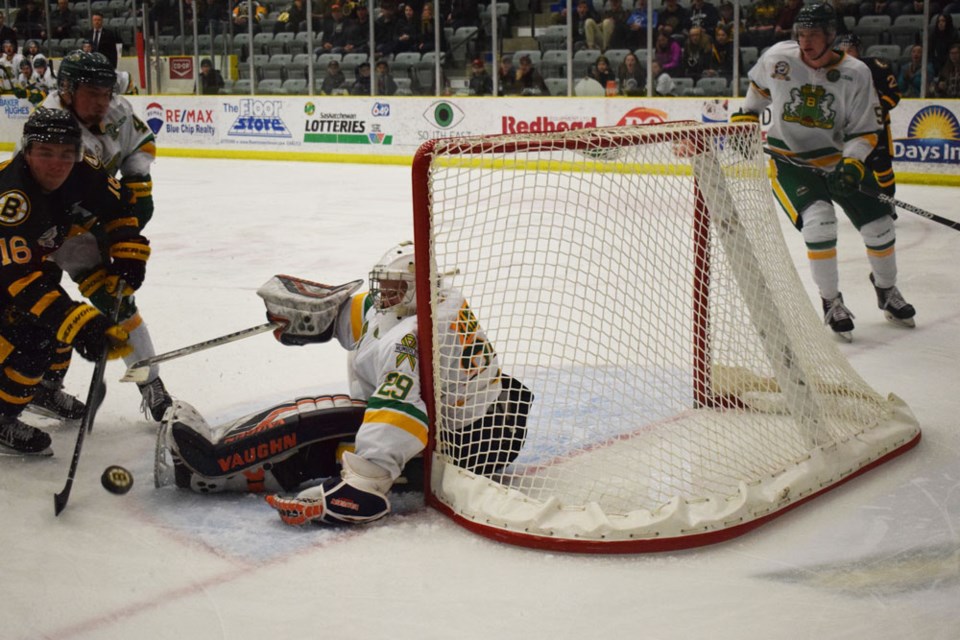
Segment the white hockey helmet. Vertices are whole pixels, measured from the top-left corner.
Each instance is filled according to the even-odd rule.
[[[374,297],[374,305],[380,313],[392,313],[404,318],[416,312],[416,294],[414,246],[412,241],[404,241],[393,247],[382,256],[370,271],[370,292]]]

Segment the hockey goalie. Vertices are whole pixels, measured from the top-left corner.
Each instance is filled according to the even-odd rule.
[[[324,343],[334,338],[350,352],[347,363],[350,394],[304,398],[273,406],[220,427],[211,427],[193,407],[179,401],[166,415],[157,439],[156,486],[170,483],[199,492],[240,491],[268,492],[267,501],[290,525],[372,522],[390,513],[389,490],[422,488],[422,451],[427,443],[429,422],[420,387],[413,244],[405,241],[389,250],[370,271],[368,292],[355,294],[362,281],[333,287],[286,276],[275,276],[257,291],[266,304],[268,318],[278,326],[274,336],[285,345]],[[440,364],[457,372],[441,390],[437,408],[456,429],[451,452],[460,467],[491,477],[516,458],[525,440],[526,418],[534,396],[524,385],[501,372],[497,355],[460,291],[441,287],[435,320]]]

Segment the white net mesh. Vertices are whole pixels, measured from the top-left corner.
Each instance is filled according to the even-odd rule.
[[[468,473],[455,445],[463,445],[463,425],[442,418],[448,383],[464,374],[459,359],[432,358],[437,415],[432,492],[455,517],[502,535],[552,537],[561,540],[637,540],[677,538],[743,525],[841,480],[915,438],[919,429],[901,402],[878,395],[852,369],[839,352],[807,298],[781,238],[755,128],[739,128],[739,152],[721,135],[733,130],[687,123],[652,127],[623,127],[545,135],[439,140],[427,156],[429,207],[420,207],[419,222],[429,224],[429,244],[418,235],[418,261],[429,259],[434,310],[444,295],[437,284],[463,292],[503,371],[532,392],[522,449],[507,466]],[[493,424],[517,425],[517,404],[489,406],[488,396],[478,396]],[[484,451],[507,450],[518,443],[493,430],[488,441],[470,443]],[[434,326],[434,344],[442,342],[442,330]],[[852,439],[870,444],[845,447]]]

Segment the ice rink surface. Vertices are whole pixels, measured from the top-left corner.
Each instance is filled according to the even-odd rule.
[[[920,421],[924,438],[916,449],[739,539],[697,550],[641,556],[564,555],[510,547],[470,534],[411,496],[395,501],[396,514],[370,526],[355,529],[289,528],[256,496],[198,496],[173,488],[153,489],[152,474],[155,427],[140,416],[137,387],[117,382],[126,367],[116,362],[107,367],[108,395],[84,448],[68,508],[55,518],[52,498],[65,481],[77,431],[35,417],[29,420],[52,431],[54,458],[0,458],[0,639],[179,638],[231,639],[388,638],[542,639],[583,638],[825,640],[844,638],[946,640],[960,637],[960,232],[902,212],[898,224],[899,287],[918,310],[916,330],[900,329],[886,322],[877,308],[860,237],[845,220],[840,225],[841,290],[857,321],[854,342],[840,349],[877,391],[902,396]],[[399,240],[412,237],[409,168],[181,159],[163,157],[153,172],[158,213],[147,229],[153,248],[146,284],[137,299],[160,353],[264,322],[256,289],[277,272],[333,283],[365,276],[374,260]],[[346,391],[345,354],[336,344],[284,348],[267,334],[165,364],[161,371],[170,393],[195,405],[212,425],[299,394]],[[903,185],[897,197],[941,215],[960,220],[959,189]],[[136,475],[135,486],[125,497],[112,496],[100,487],[99,474],[110,464],[123,464]],[[800,235],[784,222],[784,233],[812,301],[816,302]],[[93,366],[77,357],[67,378],[67,389],[84,398]]]

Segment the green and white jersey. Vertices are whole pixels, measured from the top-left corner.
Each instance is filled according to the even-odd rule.
[[[877,144],[879,132],[883,127],[883,114],[872,84],[871,72],[865,64],[845,54],[834,64],[816,70],[803,62],[799,45],[794,41],[786,41],[774,45],[764,53],[749,73],[751,84],[745,100],[744,110],[759,113],[769,106],[772,118],[767,135],[768,146],[773,150],[824,169],[830,169],[844,156],[864,161]]]

